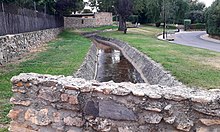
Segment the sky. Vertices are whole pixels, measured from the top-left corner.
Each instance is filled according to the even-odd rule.
[[[211,5],[214,1],[215,0],[198,0],[205,3],[207,7]]]
[[[213,0],[199,0],[200,2],[204,2],[208,8],[214,1],[215,0]],[[88,2],[88,0],[84,0],[84,2]],[[87,8],[88,8],[88,7],[87,6]]]

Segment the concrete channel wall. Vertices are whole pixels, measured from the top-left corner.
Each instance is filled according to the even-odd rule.
[[[87,80],[92,80],[96,78],[97,68],[97,53],[98,55],[97,49],[95,44],[93,43],[91,47],[90,48],[89,52],[88,52],[86,57],[83,63],[79,69],[74,75],[74,77],[79,78],[83,78]]]
[[[21,74],[12,78],[13,87],[12,88],[14,95],[10,100],[13,105],[13,108],[8,115],[12,119],[9,130],[15,132],[99,132],[185,132],[216,132],[220,131],[220,90],[215,90],[211,91],[187,88],[182,86],[172,87],[168,87],[155,85],[124,83],[114,83],[110,82],[104,83],[100,83],[96,81],[87,81],[84,79],[78,79],[71,76],[67,77],[61,76],[42,75],[33,73],[29,74]]]
[[[12,35],[0,36],[0,65],[3,65],[8,63],[15,59],[15,58],[22,57],[23,54],[28,52],[39,46],[56,38],[58,34],[62,31],[63,28],[55,28],[53,29],[49,29],[31,32],[18,34]]]
[[[141,75],[142,79],[147,83],[148,83],[152,85],[156,85],[158,84],[164,86],[175,86],[184,85],[177,80],[167,71],[159,64],[154,61],[150,58],[133,47],[126,43],[115,39],[102,37],[100,36],[92,36],[94,37],[92,38],[101,43],[104,43],[109,45],[114,46],[121,50],[123,54],[132,64]]]

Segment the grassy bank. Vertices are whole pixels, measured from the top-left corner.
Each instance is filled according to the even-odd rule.
[[[6,116],[10,109],[11,109],[11,105],[9,103],[9,99],[12,95],[11,88],[12,87],[10,81],[11,77],[20,73],[27,73],[31,72],[43,74],[62,75],[72,75],[80,66],[84,60],[84,58],[86,55],[90,46],[90,40],[87,39],[70,31],[63,31],[65,32],[61,33],[57,39],[49,43],[44,47],[37,50],[41,50],[37,52],[34,52],[28,55],[19,62],[21,63],[12,63],[5,66],[0,67],[0,124],[6,124],[10,122]]]
[[[97,27],[87,28],[83,28],[79,30],[82,32],[92,32],[99,31],[112,29],[113,30],[119,28],[116,26],[108,25],[110,26],[103,26]]]
[[[150,57],[157,62],[162,64],[166,70],[170,71],[176,78],[185,84],[191,87],[200,87],[208,89],[220,88],[220,53],[215,52],[207,50],[196,48],[173,44],[165,41],[157,40],[156,35],[162,30],[154,27],[142,27],[140,28],[129,29],[126,35],[121,32],[116,31],[110,32],[101,33],[101,35],[118,39],[127,42]]]

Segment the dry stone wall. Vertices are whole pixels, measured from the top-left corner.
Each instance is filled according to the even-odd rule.
[[[42,75],[31,73],[29,74],[21,74],[12,78],[14,96],[10,100],[14,106],[8,115],[12,119],[9,130],[15,132],[46,132],[97,132],[180,132],[216,132],[220,131],[220,90],[214,90],[210,91],[197,89],[193,89],[181,86],[175,87],[168,87],[155,85],[124,83],[111,83],[113,82],[100,83],[96,81],[87,81],[83,79],[78,79],[71,76],[67,77],[61,76]]]
[[[57,28],[53,29],[50,29],[38,31],[31,32],[18,34],[12,35],[0,36],[0,65],[6,64],[7,63],[18,57],[21,57],[21,55],[43,44],[56,38],[58,34],[62,31],[62,28]]]
[[[178,86],[183,85],[182,83],[175,79],[175,77],[174,77],[159,64],[154,61],[150,58],[133,47],[129,45],[129,44],[115,39],[102,37],[97,35],[92,38],[99,42],[104,43],[109,45],[114,46],[120,49],[125,57],[128,59],[140,74],[142,78],[145,82],[150,84],[153,85],[160,84],[158,85],[171,86]]]

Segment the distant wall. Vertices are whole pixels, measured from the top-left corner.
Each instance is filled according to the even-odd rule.
[[[77,28],[94,27],[107,25],[111,25],[113,24],[112,17],[112,13],[105,12],[101,12],[99,13],[95,13],[94,18],[85,18],[69,17],[64,17],[64,27],[67,28]]]
[[[21,57],[24,53],[28,52],[33,49],[51,40],[56,38],[58,34],[62,31],[63,28],[56,28],[52,29],[49,29],[31,32],[24,33],[11,35],[1,36],[0,37],[0,65],[3,65],[9,62],[18,57]]]
[[[76,79],[71,76],[67,77],[35,74],[20,74],[20,75],[12,78],[14,96],[10,100],[12,104],[14,104],[13,108],[8,115],[12,120],[10,126],[10,131],[17,132],[101,132],[185,132],[220,132],[220,90],[214,90],[210,91],[206,90],[193,89],[181,86],[177,87],[165,87],[156,85],[123,83],[115,83],[111,82],[103,83],[99,83],[96,81],[86,81],[83,79]]]
[[[98,13],[95,13],[95,17],[96,21],[94,22],[96,22],[96,26],[111,25],[113,24],[113,20],[112,13],[102,12]]]

